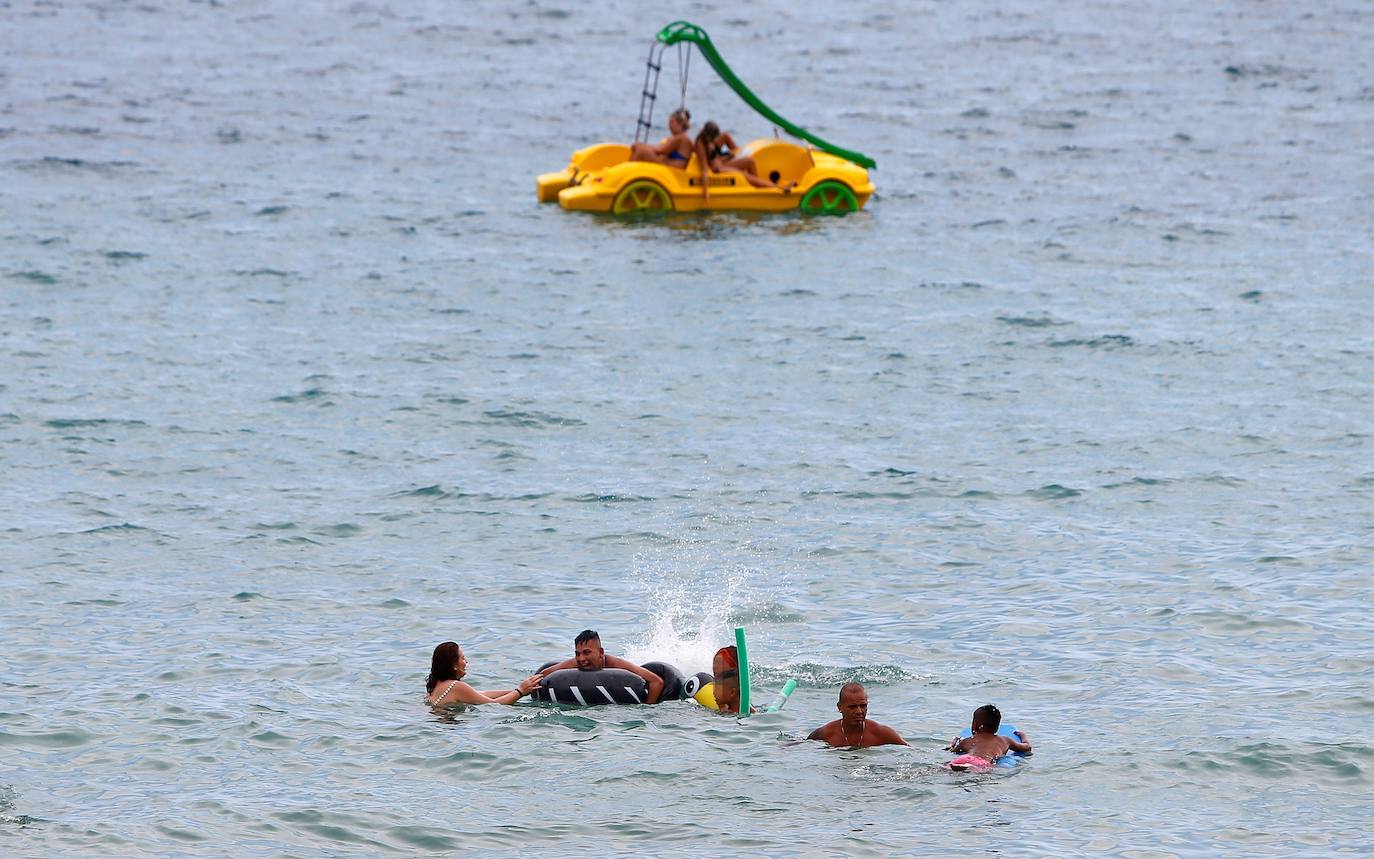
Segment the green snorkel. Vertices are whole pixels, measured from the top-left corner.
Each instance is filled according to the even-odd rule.
[[[744,627],[735,627],[735,636],[738,662],[739,684],[739,715],[746,718],[750,713],[750,677],[745,632]]]
[[[743,627],[735,627],[735,635],[739,678],[739,717],[744,718],[750,716],[750,678],[745,631]],[[796,679],[789,679],[773,702],[763,712],[776,712],[782,708],[798,685]]]

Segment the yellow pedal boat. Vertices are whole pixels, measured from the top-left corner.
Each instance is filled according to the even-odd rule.
[[[539,202],[557,201],[564,209],[621,214],[738,210],[775,212],[797,210],[810,214],[843,214],[861,209],[875,191],[866,169],[841,157],[783,140],[766,138],[755,140],[741,151],[754,159],[760,174],[783,186],[796,182],[789,192],[751,186],[739,173],[708,173],[709,200],[703,199],[701,172],[695,154],[683,169],[645,161],[629,161],[630,147],[624,144],[600,143],[574,152],[567,169],[538,176],[537,189]]]
[[[867,171],[877,165],[870,157],[832,144],[781,117],[745,86],[722,59],[703,28],[678,20],[659,31],[649,51],[635,141],[648,141],[664,49],[678,45],[680,88],[685,100],[688,61],[694,46],[728,87],[765,120],[808,146],[776,138],[754,140],[738,154],[752,156],[758,175],[782,186],[797,183],[787,191],[753,187],[740,173],[708,173],[709,200],[705,198],[701,171],[695,153],[683,167],[629,160],[631,146],[606,142],[575,151],[566,170],[537,177],[537,192],[540,203],[557,200],[564,209],[622,214],[722,210],[775,211],[799,210],[811,214],[843,214],[861,209],[875,192]]]

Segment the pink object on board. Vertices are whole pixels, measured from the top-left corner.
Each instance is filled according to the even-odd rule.
[[[983,772],[990,771],[994,766],[992,762],[980,756],[971,754],[964,754],[946,763],[947,768],[956,771],[968,771]]]

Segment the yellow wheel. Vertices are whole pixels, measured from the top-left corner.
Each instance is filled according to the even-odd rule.
[[[654,214],[673,211],[673,206],[670,196],[662,186],[651,180],[636,180],[624,187],[615,198],[612,209],[615,214]]]

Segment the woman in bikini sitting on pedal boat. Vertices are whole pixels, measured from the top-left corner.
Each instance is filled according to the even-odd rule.
[[[693,139],[686,133],[690,126],[690,112],[684,108],[679,108],[669,115],[668,124],[670,135],[654,146],[646,142],[637,142],[631,145],[630,161],[648,161],[682,169],[686,167],[693,151]]]

